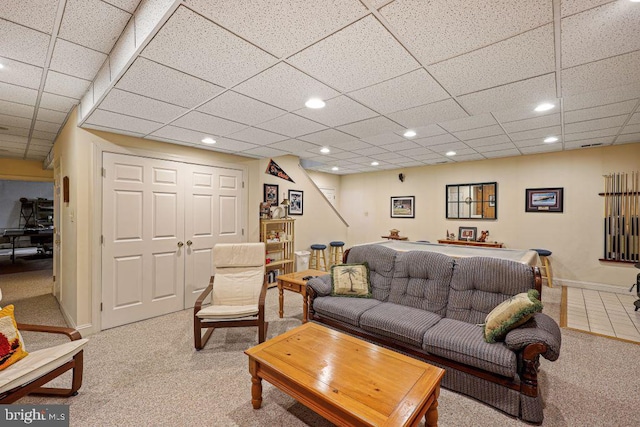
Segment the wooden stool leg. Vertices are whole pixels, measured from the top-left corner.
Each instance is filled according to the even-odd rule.
[[[322,263],[322,269],[325,271],[327,271],[327,263],[325,255],[325,251],[323,250],[321,251]]]
[[[547,280],[547,283],[548,287],[553,287],[551,270],[550,267],[550,263],[548,259],[548,257],[542,257],[542,259],[545,271],[545,275]]]

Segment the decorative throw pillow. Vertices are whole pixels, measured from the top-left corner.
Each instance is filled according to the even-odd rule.
[[[331,267],[332,296],[339,296],[369,298],[372,296],[368,263],[346,264],[335,265]]]
[[[486,317],[484,327],[484,337],[486,342],[493,343],[503,339],[510,330],[519,326],[527,321],[537,312],[542,312],[543,306],[539,298],[538,290],[532,289],[525,293],[520,293],[506,300],[494,308]]]
[[[0,311],[0,369],[1,371],[29,354],[24,349],[14,316],[14,305],[9,305]]]

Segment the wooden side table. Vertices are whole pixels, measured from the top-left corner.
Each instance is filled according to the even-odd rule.
[[[450,240],[442,239],[437,241],[440,244],[461,245],[466,246],[487,247],[494,248],[502,248],[504,243],[496,242],[479,242],[475,241],[455,240]]]
[[[302,279],[303,277],[310,276],[320,276],[328,274],[326,271],[311,269],[303,271],[285,274],[277,276],[279,297],[279,317],[283,318],[284,290],[295,292],[301,294],[303,299],[303,323],[307,323],[308,311],[307,302],[306,285],[307,281]]]

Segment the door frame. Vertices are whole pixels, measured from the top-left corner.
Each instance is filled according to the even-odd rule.
[[[103,159],[103,153],[123,154],[162,160],[167,160],[199,165],[241,170],[243,174],[242,203],[242,217],[241,222],[245,240],[248,238],[248,218],[249,212],[248,207],[249,199],[248,195],[249,167],[240,163],[228,163],[218,160],[211,160],[195,156],[188,156],[162,152],[141,148],[116,145],[104,139],[99,140],[93,139],[91,173],[92,178],[91,187],[93,191],[92,204],[93,208],[90,213],[91,237],[92,247],[97,249],[91,255],[91,314],[91,325],[83,325],[82,329],[88,334],[96,333],[102,330],[101,317],[102,289],[102,245],[101,241],[103,220],[102,215],[103,185],[102,181]]]

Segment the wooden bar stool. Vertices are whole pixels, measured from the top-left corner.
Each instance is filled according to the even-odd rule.
[[[330,266],[335,265],[342,264],[343,260],[343,252],[344,242],[340,241],[331,241],[330,244]]]
[[[541,268],[542,278],[546,278],[548,287],[553,287],[552,280],[552,273],[548,257],[552,255],[551,251],[544,249],[530,249],[537,252],[540,258],[542,264]]]
[[[309,247],[311,247],[310,265],[310,269],[314,269],[318,270],[327,271],[327,264],[325,254],[326,245],[322,244],[313,244]]]

